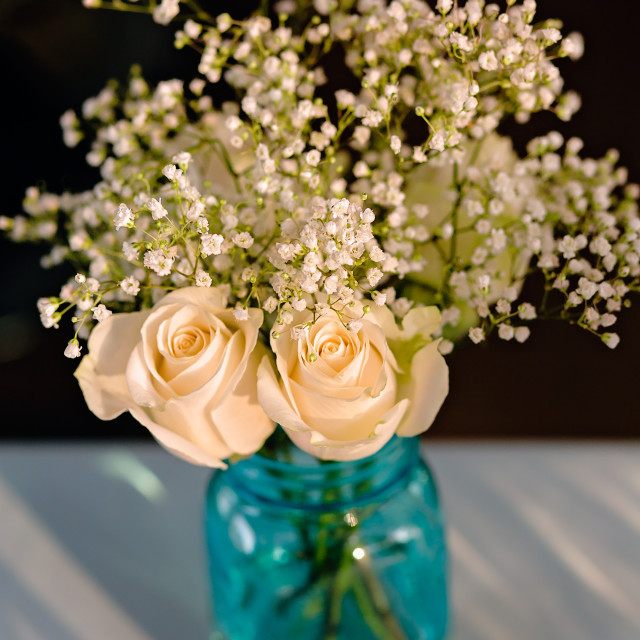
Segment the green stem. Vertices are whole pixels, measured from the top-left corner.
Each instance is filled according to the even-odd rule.
[[[357,561],[361,576],[356,572],[353,577],[353,587],[355,595],[364,617],[371,631],[381,640],[408,640],[406,635],[392,612],[387,598],[371,567],[367,556]]]
[[[330,587],[330,592],[329,605],[325,619],[325,631],[324,635],[326,640],[338,640],[339,625],[342,611],[342,604],[344,597],[348,591],[351,580],[351,574],[349,562],[345,562],[345,557],[348,553],[347,544],[343,549],[343,556],[334,580]]]
[[[452,218],[453,233],[452,234],[450,248],[450,260],[451,264],[454,264],[456,253],[458,228],[457,230],[458,222],[458,213],[462,200],[462,186],[459,181],[459,169],[457,161],[453,166],[453,180],[454,186],[457,192],[457,197],[453,207],[451,218]]]

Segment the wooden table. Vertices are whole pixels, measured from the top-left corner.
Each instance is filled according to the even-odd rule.
[[[0,639],[9,640],[206,640],[208,623],[208,591],[201,519],[203,493],[210,471],[185,464],[153,445],[5,445],[0,445]],[[438,478],[448,520],[452,566],[451,593],[453,613],[451,640],[634,640],[640,637],[640,444],[427,443],[424,450]]]

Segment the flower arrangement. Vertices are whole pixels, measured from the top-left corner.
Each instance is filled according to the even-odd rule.
[[[614,348],[620,339],[611,329],[630,292],[639,290],[638,186],[628,184],[614,152],[599,160],[580,157],[582,141],[553,132],[531,141],[523,158],[497,129],[507,117],[523,123],[536,111],[551,111],[567,121],[579,106],[579,97],[564,88],[554,59],[580,57],[583,43],[577,34],[562,35],[555,21],[535,22],[535,1],[507,2],[507,8],[472,0],[460,6],[452,2],[315,0],[312,9],[284,1],[245,20],[209,15],[197,4],[166,0],[160,3],[88,2],[84,4],[150,12],[158,23],[183,19],[175,46],[195,48],[201,55],[195,80],[169,80],[151,88],[135,67],[126,86],[111,85],[84,105],[82,119],[70,111],[61,117],[65,140],[71,147],[90,135],[89,164],[100,169],[102,179],[90,192],[58,195],[28,189],[24,216],[0,221],[14,241],[50,241],[49,265],[71,260],[79,273],[58,295],[38,301],[43,325],[56,328],[66,315],[76,327],[65,354],[82,359],[76,374],[92,412],[107,420],[127,410],[167,448],[190,461],[216,467],[259,450],[278,422],[297,446],[322,459],[349,460],[373,454],[395,434],[413,437],[430,426],[448,391],[445,356],[461,341],[483,342],[494,330],[502,340],[527,341],[533,318],[559,318],[580,326]],[[523,281],[541,277],[545,291],[539,300],[522,299]],[[224,82],[236,91],[238,100],[217,104],[215,85]]]

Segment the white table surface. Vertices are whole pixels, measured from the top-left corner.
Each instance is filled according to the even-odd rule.
[[[203,493],[210,472],[181,462],[154,445],[0,445],[0,640],[207,640],[208,594],[201,516]],[[448,444],[427,442],[425,450],[438,478],[448,520],[448,535],[452,566],[451,593],[453,616],[451,640],[637,640],[640,636],[640,444]]]

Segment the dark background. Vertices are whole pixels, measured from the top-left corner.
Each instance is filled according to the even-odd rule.
[[[83,9],[80,0],[0,0],[0,58],[3,62],[0,96],[0,134],[2,193],[0,215],[18,214],[26,186],[45,183],[54,192],[90,188],[96,180],[94,171],[85,165],[83,149],[69,150],[62,144],[58,118],[68,108],[79,109],[84,99],[97,93],[111,76],[124,80],[132,62],[141,63],[146,77],[153,82],[177,76],[191,78],[197,64],[194,52],[173,50],[173,27],[156,26],[148,16]],[[430,433],[431,437],[624,438],[640,436],[640,389],[638,383],[640,300],[613,326],[623,340],[614,352],[585,332],[559,323],[536,323],[529,341],[524,346],[492,339],[485,347],[465,347],[450,356],[451,392]],[[27,245],[13,245],[3,240],[0,246],[1,291],[0,300],[0,439],[147,438],[146,430],[126,415],[112,422],[100,422],[86,408],[72,373],[78,362],[64,358],[62,352],[71,334],[68,325],[58,331],[42,329],[35,306],[37,297],[56,294],[66,277],[64,270],[42,271],[38,263],[43,250]],[[570,124],[560,123],[552,116],[538,115],[525,127],[506,127],[519,144],[552,128],[585,138],[585,153],[595,157],[617,147],[633,181],[640,181],[638,107],[637,50],[640,1],[630,0],[538,0],[538,18],[558,17],[565,23],[565,32],[579,30],[586,37],[586,56],[576,64],[563,60],[560,66],[568,86],[583,95],[583,107]],[[256,3],[238,1],[233,3],[202,0],[212,14],[231,9],[237,15]]]

